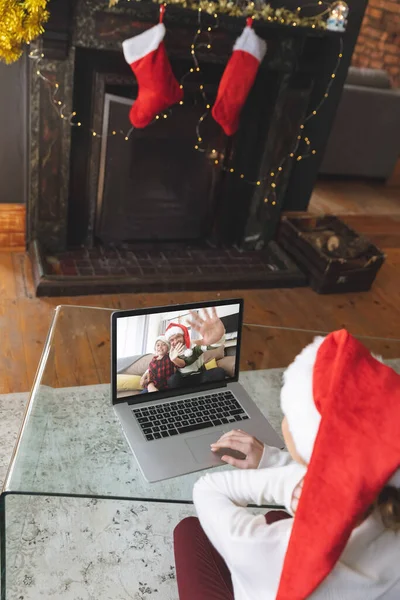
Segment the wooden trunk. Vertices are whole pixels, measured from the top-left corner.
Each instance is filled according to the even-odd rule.
[[[283,217],[278,236],[278,241],[308,277],[310,285],[314,291],[322,294],[365,291],[369,290],[377,274],[385,259],[385,255],[374,245],[356,232],[336,217],[332,216],[316,217],[309,216],[305,217]],[[329,241],[331,245],[331,252],[326,248]]]

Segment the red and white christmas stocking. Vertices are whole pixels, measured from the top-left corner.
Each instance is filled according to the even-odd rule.
[[[248,95],[254,83],[259,66],[265,55],[267,48],[266,42],[257,35],[252,28],[252,21],[250,17],[243,32],[235,42],[232,55],[228,62],[220,82],[217,97],[212,110],[213,117],[222,127],[227,136],[231,136],[236,132],[239,126],[239,117]]]
[[[162,22],[163,13],[160,9],[160,23],[140,34],[124,41],[122,45],[125,59],[130,65],[137,79],[139,88],[138,96],[131,108],[129,117],[132,124],[135,128],[144,128],[154,119],[156,115],[183,99],[183,92],[173,73],[165,48],[163,40],[166,32],[165,26]]]

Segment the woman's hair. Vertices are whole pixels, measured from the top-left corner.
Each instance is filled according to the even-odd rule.
[[[399,489],[389,485],[382,489],[370,510],[377,510],[381,517],[384,526],[387,529],[395,532],[400,530],[400,489]]]

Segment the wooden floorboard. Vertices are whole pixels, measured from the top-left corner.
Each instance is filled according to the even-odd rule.
[[[400,339],[400,211],[399,190],[381,189],[358,183],[354,186],[330,185],[324,182],[318,186],[311,205],[312,212],[321,212],[321,206],[331,206],[329,212],[339,214],[352,227],[377,243],[386,254],[386,259],[370,292],[319,296],[309,288],[258,290],[234,290],[223,292],[189,292],[92,296],[65,298],[35,298],[29,261],[25,253],[12,251],[0,252],[0,325],[2,333],[2,351],[0,357],[0,393],[28,391],[32,384],[56,305],[62,304],[116,308],[134,308],[240,296],[245,299],[245,323],[258,325],[302,328],[324,331],[345,327],[355,334]],[[52,357],[54,370],[45,381],[48,385],[81,385],[109,381],[109,331],[100,318],[98,323],[87,324],[82,322],[81,327],[67,321],[60,330],[57,350]],[[287,364],[304,343],[305,335],[300,332],[292,333],[259,327],[247,331],[241,364],[243,369],[266,368]],[[400,342],[376,341],[374,351],[400,357]],[[362,211],[363,196],[368,204],[368,210]],[[385,214],[389,202],[393,214]],[[374,199],[377,214],[371,214]],[[378,212],[382,201],[386,210]],[[74,340],[69,334],[73,327],[75,334]]]
[[[29,389],[32,382],[28,379],[27,370],[27,361],[24,353],[23,338],[23,332],[20,323],[20,317],[16,299],[0,300],[0,319],[1,341],[1,349],[0,394],[12,392],[23,392]]]
[[[11,247],[15,248],[24,246],[26,229],[26,209],[24,204],[0,204],[0,248],[7,247]]]
[[[319,181],[312,195],[309,207],[309,212],[323,213],[340,214],[377,215],[381,216],[400,214],[400,188],[390,188],[382,184],[371,182],[365,180],[353,181],[349,181],[337,179],[325,179]]]

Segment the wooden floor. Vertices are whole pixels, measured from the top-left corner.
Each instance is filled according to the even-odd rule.
[[[381,216],[386,215],[400,215],[400,187],[395,188],[388,187],[383,184],[373,182],[369,182],[363,179],[352,181],[341,179],[324,178],[320,180],[314,190],[309,206],[309,211],[315,213],[350,214],[377,215]]]
[[[60,304],[73,304],[119,308],[128,308],[239,296],[245,298],[245,322],[261,325],[306,328],[322,331],[345,327],[355,334],[400,339],[400,191],[363,183],[331,183],[324,181],[317,186],[310,207],[313,212],[329,212],[340,214],[348,224],[366,235],[386,252],[387,258],[370,293],[320,296],[308,288],[219,292],[188,292],[157,294],[134,294],[38,299],[34,297],[29,260],[25,253],[4,251],[0,253],[0,320],[2,348],[0,359],[0,393],[28,391],[32,383],[55,307]],[[272,342],[267,330],[260,328],[248,336],[246,368],[265,368],[265,351]],[[80,355],[78,348],[74,363],[87,366],[79,371],[91,373],[87,380],[82,376],[78,383],[93,383],[95,368],[91,369],[87,356]],[[286,341],[280,339],[280,348],[287,346],[290,335]],[[290,355],[294,348],[287,348]],[[275,352],[269,346],[270,354]]]

